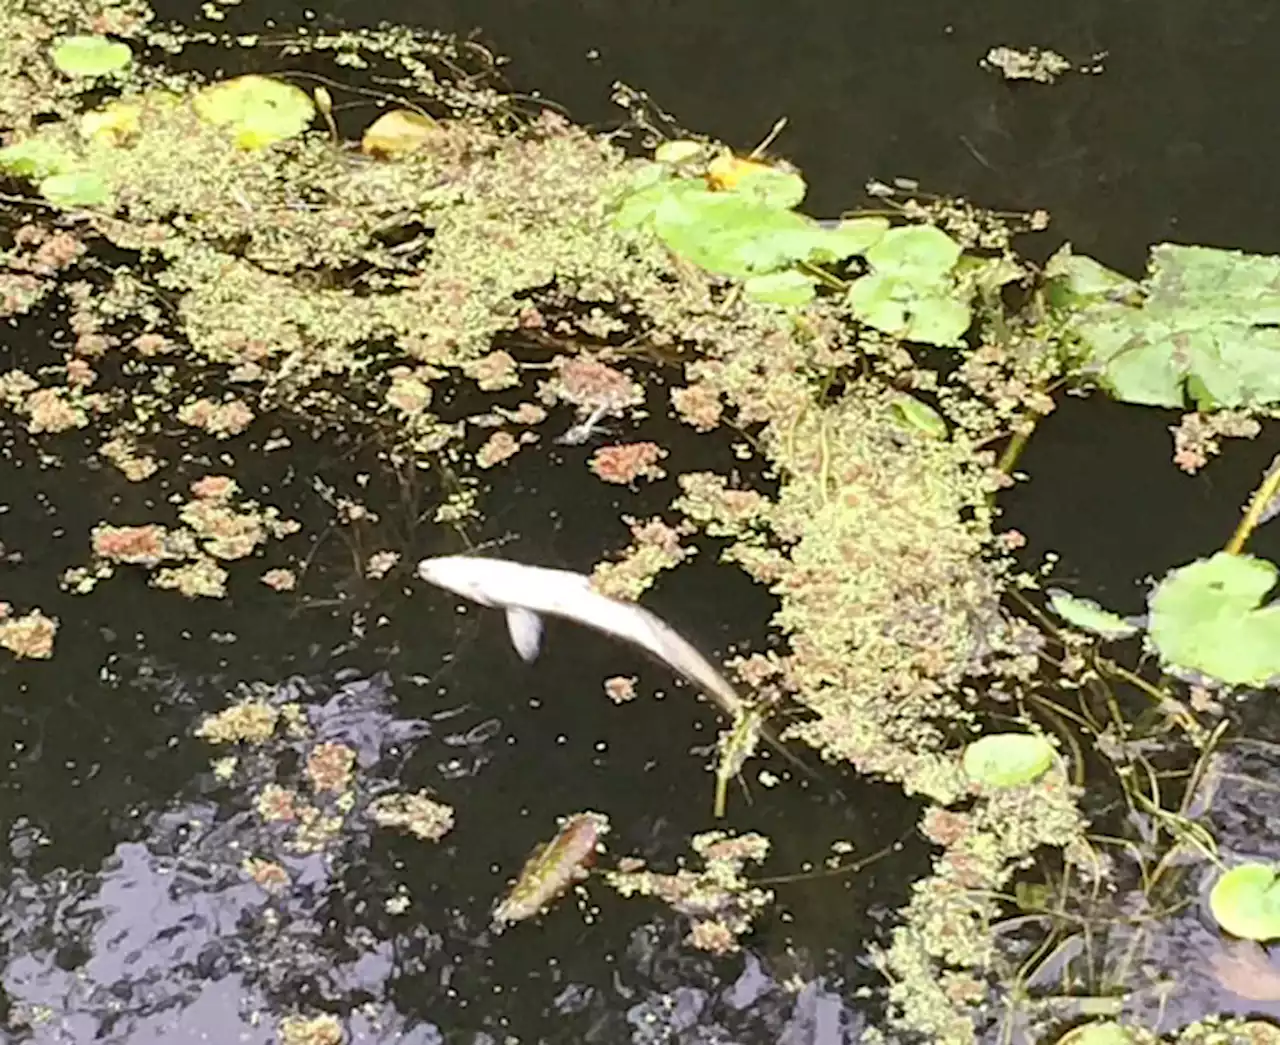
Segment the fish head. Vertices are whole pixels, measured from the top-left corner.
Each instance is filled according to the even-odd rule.
[[[494,605],[491,580],[487,577],[486,560],[458,555],[428,558],[420,561],[417,568],[417,574],[422,580],[484,605]]]

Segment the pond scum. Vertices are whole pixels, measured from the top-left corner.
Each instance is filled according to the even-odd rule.
[[[1246,331],[1255,356],[1234,361],[1212,324],[1253,322],[1237,308],[1183,327],[1149,306],[1163,294],[1192,296],[1196,259],[1162,247],[1143,286],[1062,250],[1043,271],[1018,258],[1010,238],[1046,226],[1047,215],[994,215],[965,203],[872,186],[874,206],[831,230],[795,213],[804,182],[782,162],[738,161],[714,142],[650,140],[643,159],[551,112],[528,113],[494,87],[494,60],[478,47],[408,30],[236,38],[157,27],[141,2],[26,0],[0,10],[0,120],[6,220],[0,310],[14,323],[57,322],[44,359],[10,356],[0,387],[13,447],[28,439],[46,468],[80,449],[66,434],[89,435],[97,459],[143,489],[179,469],[185,493],[124,501],[143,514],[101,521],[82,536],[84,563],[61,576],[63,590],[92,599],[118,569],[145,570],[159,598],[219,598],[237,569],[284,593],[305,587],[306,563],[287,551],[299,525],[236,483],[237,459],[288,448],[283,419],[326,437],[373,439],[388,472],[440,477],[434,522],[458,527],[481,511],[485,471],[518,465],[558,403],[604,423],[638,413],[649,373],[666,368],[672,410],[694,433],[726,437],[772,481],[767,493],[730,474],[684,473],[668,518],[628,519],[632,543],[596,570],[602,591],[632,599],[693,552],[681,542],[697,532],[728,540],[723,558],[776,595],[785,652],[749,655],[732,665],[745,686],[800,709],[786,735],[929,800],[920,829],[940,850],[878,958],[888,985],[893,1035],[906,1031],[952,1045],[974,1040],[979,1014],[1022,1006],[1048,1029],[1079,1020],[1089,1008],[1034,1009],[1025,968],[1012,973],[997,927],[1019,919],[1050,948],[1113,874],[1080,809],[1083,730],[1118,768],[1132,769],[1131,732],[1110,686],[1153,694],[1191,752],[1211,752],[1222,707],[1213,671],[1199,670],[1189,702],[1175,701],[1172,673],[1151,681],[1097,651],[1119,619],[1067,597],[1054,605],[1076,628],[1011,610],[1038,586],[1012,563],[1023,536],[998,530],[994,504],[1026,439],[1066,385],[1090,383],[1125,401],[1195,407],[1177,431],[1178,464],[1201,467],[1223,436],[1250,435],[1280,392],[1260,325]],[[691,943],[726,951],[767,897],[742,869],[768,842],[701,837],[701,856],[733,850],[721,873],[610,871],[616,886],[708,915],[728,902],[700,892],[716,882],[741,894],[728,917],[700,922]],[[298,845],[321,845],[347,814],[351,751],[324,744],[308,753],[304,785],[260,795],[261,815],[298,823]],[[175,65],[190,45],[230,46],[283,71],[213,84]],[[58,622],[35,606],[4,606],[0,642],[17,657],[53,657]],[[663,475],[664,447],[638,441],[599,449],[590,467],[601,480],[626,484]],[[455,812],[419,793],[369,805],[369,815],[429,839],[447,832]],[[277,728],[277,710],[240,705],[200,727],[211,744],[264,739]],[[350,100],[369,102],[368,69],[377,68],[384,118],[345,142],[335,121]],[[381,548],[364,555],[363,576],[394,587],[409,577],[408,548]],[[988,729],[994,711],[1026,740],[987,764],[965,745]],[[1180,1030],[1185,1040],[1267,1040],[1265,1026],[1210,1020]],[[1153,1041],[1150,1029],[1089,1022],[1068,1036]],[[284,1040],[330,1040],[339,1030],[297,1016],[281,1028]],[[341,526],[369,517],[374,509],[319,487]],[[218,468],[201,473],[185,433],[218,442]],[[330,78],[288,74],[290,58],[329,56]],[[287,887],[277,864],[256,858],[245,871],[272,888]],[[1161,333],[1184,338],[1183,357],[1158,359]],[[1109,709],[1101,717],[1065,706],[1075,692]],[[1153,777],[1132,796],[1164,813]],[[619,89],[639,128],[646,123],[640,96]],[[1232,684],[1259,685],[1280,672],[1265,665]],[[941,372],[924,364],[958,351],[960,363]],[[1195,360],[1211,348],[1221,354],[1217,371]],[[1165,663],[1201,670],[1194,652]],[[1255,323],[1276,322],[1269,298]],[[1255,614],[1265,588],[1236,615]]]

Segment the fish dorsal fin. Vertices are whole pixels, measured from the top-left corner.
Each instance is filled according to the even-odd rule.
[[[543,628],[541,617],[529,610],[517,607],[509,607],[506,612],[509,633],[513,646],[524,661],[531,662],[538,656]]]

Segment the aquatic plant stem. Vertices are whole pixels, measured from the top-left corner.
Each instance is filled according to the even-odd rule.
[[[997,463],[998,470],[1006,475],[1010,474],[1036,427],[1036,422],[1033,415],[1029,418],[1031,426],[1015,431]]]
[[[1223,551],[1236,556],[1241,553],[1249,537],[1261,522],[1266,509],[1280,491],[1280,454],[1273,461],[1257,490],[1256,490],[1244,515]]]

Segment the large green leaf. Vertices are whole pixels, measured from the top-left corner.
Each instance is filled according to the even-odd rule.
[[[1102,277],[1106,270],[1083,271],[1078,257],[1070,274],[1079,295],[1094,300],[1070,319],[1070,329],[1078,336],[1082,351],[1081,364],[1112,394],[1121,400],[1155,406],[1183,407],[1189,396],[1198,408],[1243,407],[1280,402],[1280,304],[1280,258],[1207,248],[1164,244],[1153,248],[1145,301],[1137,305],[1127,298],[1125,284]]]
[[[955,299],[953,287],[944,282],[920,282],[905,274],[893,274],[874,271],[852,282],[848,292],[848,301],[854,315],[863,322],[885,333],[910,340],[943,346],[957,346],[971,322],[971,311],[966,302]]]
[[[1265,685],[1280,676],[1280,606],[1258,607],[1280,574],[1271,562],[1253,557],[1221,552],[1172,571],[1157,586],[1149,599],[1148,635],[1167,666],[1196,671],[1233,685]]]
[[[1209,900],[1210,910],[1221,927],[1233,935],[1247,939],[1268,940],[1280,937],[1280,885],[1274,868],[1267,864],[1252,862],[1235,867],[1223,874],[1211,889]]]

